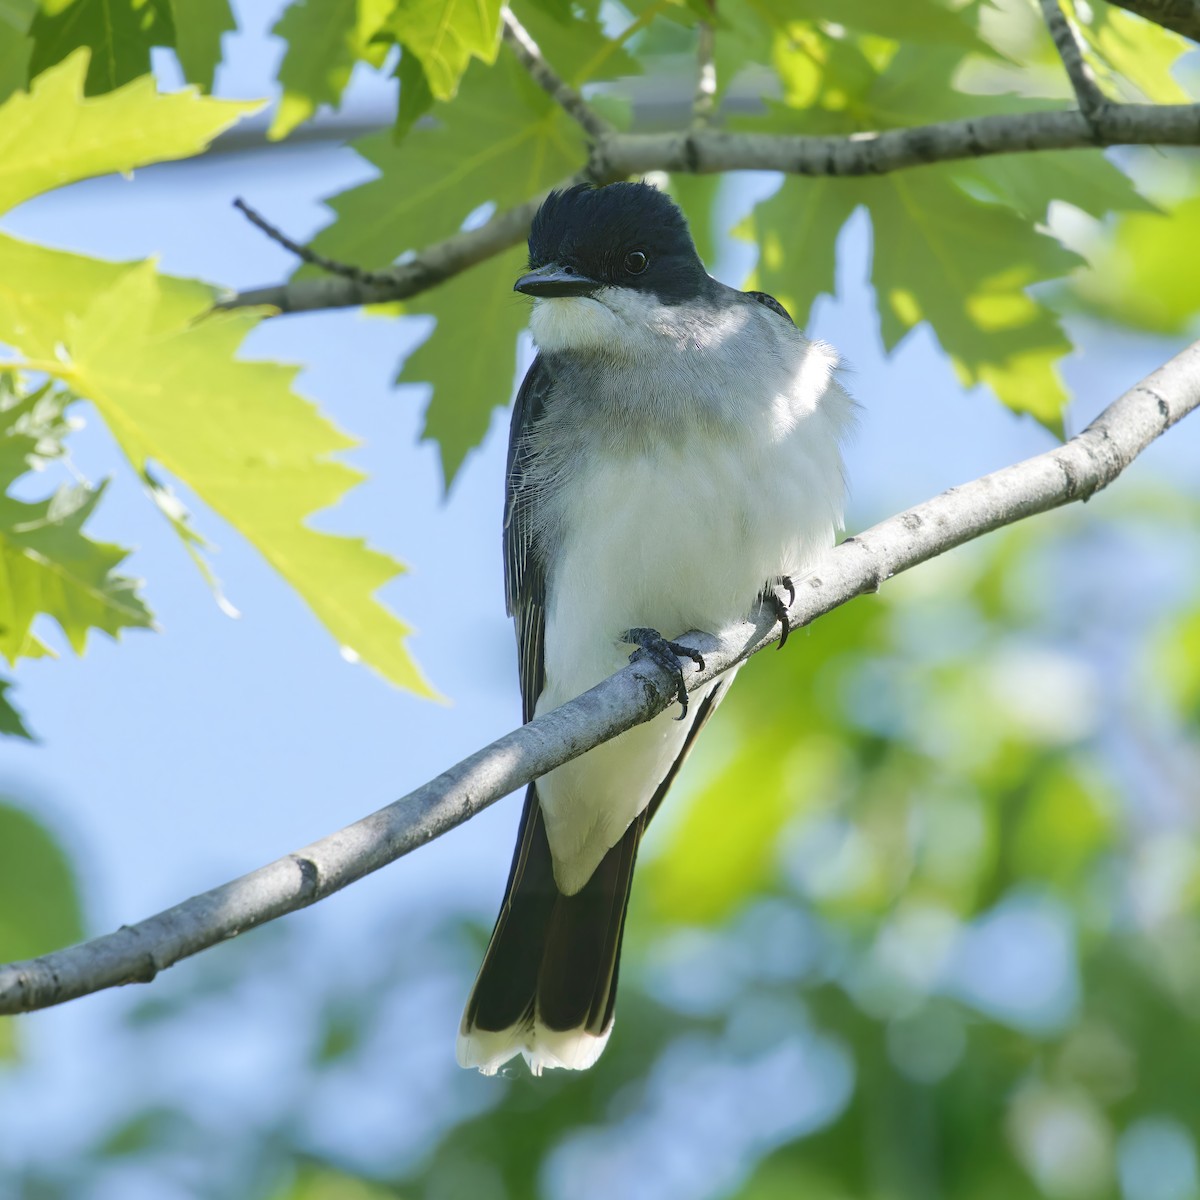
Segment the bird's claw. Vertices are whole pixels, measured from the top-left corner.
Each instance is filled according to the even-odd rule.
[[[795,599],[795,585],[790,576],[783,575],[765,588],[762,594],[764,602],[770,605],[781,628],[781,634],[777,649],[782,649],[785,645],[792,628],[789,610]],[[786,604],[776,589],[783,589],[789,595]]]
[[[621,636],[621,641],[638,647],[630,654],[630,662],[643,655],[674,676],[676,685],[674,695],[681,705],[681,712],[676,720],[684,720],[688,711],[688,695],[680,659],[687,657],[695,662],[699,671],[705,668],[704,658],[700,652],[675,641],[669,641],[652,628],[636,627],[628,630]]]

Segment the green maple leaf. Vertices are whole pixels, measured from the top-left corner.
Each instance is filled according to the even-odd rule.
[[[216,68],[221,59],[221,34],[235,31],[236,23],[228,0],[169,0],[175,35],[175,51],[185,77],[189,82],[197,84],[207,91],[211,90]]]
[[[1181,268],[1181,249],[1200,245],[1200,199],[1189,198],[1167,206],[1165,213],[1138,213],[1123,217],[1112,230],[1097,230],[1083,245],[1090,265],[1073,275],[1070,285],[1071,301],[1098,315],[1124,325],[1156,333],[1175,335],[1187,332],[1200,312],[1200,273]]]
[[[438,125],[416,127],[398,147],[387,132],[360,140],[355,147],[381,171],[380,177],[331,200],[339,220],[315,238],[315,249],[344,262],[387,264],[408,248],[420,247],[456,232],[471,210],[488,200],[502,209],[522,202],[577,170],[583,156],[579,132],[554,103],[531,83],[507,50],[489,71],[477,66],[468,72],[455,103],[437,109]],[[427,413],[425,435],[439,440],[446,482],[450,484],[468,449],[484,435],[491,410],[511,398],[511,373],[494,365],[514,362],[516,336],[525,323],[525,311],[510,291],[522,257],[517,253],[499,256],[403,306],[405,313],[429,313],[440,319],[430,339],[403,365],[400,381],[432,380],[435,390]],[[462,313],[471,312],[470,346],[462,345]]]
[[[73,388],[94,404],[135,469],[144,474],[152,461],[184,483],[245,536],[302,597],[351,658],[365,662],[394,683],[426,695],[433,695],[402,644],[409,629],[372,597],[398,571],[398,564],[356,539],[315,532],[305,523],[312,513],[337,502],[362,476],[330,456],[355,444],[291,391],[294,369],[271,363],[241,361],[235,357],[242,340],[259,318],[253,313],[209,313],[212,295],[206,288],[158,277],[148,264],[128,269],[110,290],[98,294],[80,315],[68,320],[69,368],[63,369]],[[179,320],[179,291],[201,300]],[[162,312],[178,314],[164,322]]]
[[[1055,313],[1028,292],[1032,285],[1064,277],[1081,259],[1038,228],[1053,201],[1064,201],[1096,215],[1149,208],[1126,175],[1096,151],[1057,156],[1027,155],[923,167],[870,179],[790,179],[740,230],[758,239],[761,256],[752,284],[779,296],[802,323],[818,293],[833,290],[834,239],[858,204],[868,208],[874,231],[873,281],[878,295],[883,339],[890,350],[919,322],[927,320],[964,384],[987,383],[1002,402],[1058,431],[1066,396],[1054,364],[1071,349]],[[789,41],[776,44],[774,58],[784,85],[784,104],[772,104],[754,126],[773,132],[841,133],[902,127],[945,118],[1029,107],[1031,102],[1006,97],[964,94],[953,87],[963,53],[957,48],[932,49],[816,37],[793,26]]]
[[[404,139],[416,123],[432,106],[434,101],[424,69],[419,58],[406,48],[398,59],[394,72],[399,84],[399,94],[396,117],[392,132],[393,140],[397,143]]]
[[[24,738],[28,740],[34,740],[33,736],[25,724],[22,715],[8,697],[8,693],[11,689],[12,685],[11,681],[0,678],[0,735]]]
[[[0,4],[0,103],[15,91],[24,88],[28,79],[30,59],[34,48],[32,40],[26,33],[32,13],[23,11],[19,3],[10,7]]]
[[[110,91],[151,72],[150,52],[153,46],[174,47],[176,35],[170,2],[163,0],[41,0],[29,31],[34,43],[29,76],[34,77],[85,47],[92,51],[86,77],[86,90],[89,95]]]
[[[18,960],[45,953],[81,939],[84,931],[81,904],[71,864],[55,837],[28,813],[9,803],[0,800],[0,962]]]
[[[821,293],[834,293],[836,240],[844,224],[859,203],[859,195],[832,178],[787,179],[777,193],[758,205],[751,216],[734,230],[736,236],[759,243],[760,259],[746,287],[767,292],[781,301],[802,329],[809,319],[812,306]]]
[[[608,80],[642,74],[642,65],[618,40],[607,36],[596,1],[579,5],[549,5],[532,2],[520,3],[512,6],[520,20],[538,45],[546,62],[564,79],[575,87],[592,80]]]
[[[527,309],[512,292],[512,284],[524,267],[524,249],[514,249],[496,256],[421,296],[421,311],[436,317],[437,325],[430,337],[407,358],[396,382],[434,381],[435,393],[426,413],[423,437],[437,442],[447,486],[451,483],[469,450],[484,439],[494,408],[506,405],[511,400],[517,338],[527,321]],[[469,333],[463,326],[462,316],[470,311]]]
[[[150,614],[136,594],[136,583],[115,573],[128,553],[124,548],[91,541],[81,530],[100,498],[104,488],[63,487],[48,499],[30,503],[7,494],[9,487],[31,468],[39,468],[62,452],[62,439],[70,427],[64,414],[70,395],[44,386],[27,395],[21,393],[10,371],[0,376],[0,579],[0,652],[12,663],[20,657],[40,656],[45,649],[31,631],[36,616],[47,613],[58,622],[74,651],[83,653],[89,631],[96,628],[115,637],[122,628],[151,626]]]
[[[40,247],[0,234],[0,342],[14,349],[14,367],[58,379],[95,406],[131,463],[195,556],[199,542],[155,468],[180,480],[242,533],[301,595],[346,650],[397,684],[430,694],[402,643],[407,628],[372,597],[400,568],[356,539],[317,533],[305,524],[311,514],[336,502],[360,475],[330,456],[353,444],[291,390],[294,368],[236,358],[242,339],[259,318],[256,313],[212,314],[214,290],[199,283],[155,275],[152,266],[108,263]],[[87,53],[81,52],[39,78],[31,96],[13,96],[0,110],[0,208],[73,179],[194,153],[238,115],[257,106],[217,101],[188,94],[160,97],[145,80],[92,100],[79,99]],[[52,513],[33,514],[36,537],[51,538],[51,522],[77,530],[97,496],[73,492],[58,500]],[[95,565],[77,545],[71,553],[89,570],[93,591],[105,591]],[[32,514],[10,510],[16,539]],[[71,637],[81,622],[63,599]],[[37,653],[37,641],[29,637],[20,652]]]
[[[0,495],[0,572],[6,584],[0,591],[0,651],[10,662],[39,653],[31,628],[37,614],[48,614],[58,623],[75,653],[83,654],[90,630],[100,630],[115,638],[123,628],[152,626],[152,617],[137,593],[137,581],[116,574],[116,569],[129,553],[124,547],[92,541],[81,531],[102,495],[104,488],[62,487],[49,499],[33,504]]]
[[[83,47],[92,52],[85,86],[89,96],[109,91],[151,72],[151,52],[154,46],[174,48],[186,79],[209,90],[221,55],[221,35],[237,28],[227,0],[44,0],[35,3],[32,24],[21,25],[20,33],[28,26],[31,37],[25,54],[31,79]],[[0,54],[17,53],[13,46],[5,44]],[[5,76],[0,65],[0,81]]]
[[[278,74],[283,94],[269,132],[270,139],[281,139],[312,115],[318,105],[338,105],[356,62],[363,60],[379,67],[387,50],[387,43],[372,43],[394,5],[394,0],[293,0],[271,32],[286,41],[288,48]]]
[[[437,108],[438,124],[415,128],[397,147],[388,131],[357,140],[353,147],[379,171],[379,177],[329,199],[338,219],[314,238],[313,248],[337,260],[374,268],[390,263],[405,250],[420,248],[456,232],[470,213],[489,200],[501,209],[516,205],[575,171],[585,158],[579,130],[543,92],[531,83],[507,49],[491,70],[477,66],[468,72],[455,103]]]
[[[714,224],[716,202],[722,186],[722,178],[717,175],[672,175],[669,182],[669,192],[685,215],[697,252],[704,263],[712,270],[718,252],[718,231]]]
[[[1053,364],[1071,349],[1055,315],[1027,293],[1032,284],[1064,275],[1079,263],[1079,257],[1035,230],[1028,221],[1003,205],[981,203],[964,193],[945,169],[930,168],[898,173],[878,181],[866,196],[874,230],[873,280],[878,295],[883,339],[889,351],[921,320],[928,321],[964,384],[987,383],[1005,405],[1018,412],[1028,412],[1059,434],[1066,395]]]
[[[447,100],[454,97],[472,57],[489,64],[495,61],[499,44],[501,0],[398,0],[386,25],[388,33],[420,60],[434,99]]]
[[[1171,69],[1181,56],[1195,47],[1178,34],[1105,3],[1089,13],[1089,21],[1079,21],[1079,10],[1073,6],[1077,26],[1081,31],[1094,65],[1099,67],[1098,73],[1118,99],[1123,101],[1170,104],[1189,103],[1193,97],[1171,76]]]
[[[198,96],[193,89],[170,95],[158,95],[152,77],[146,76],[106,94],[89,99],[82,99],[84,79],[88,69],[88,51],[79,50],[35,80],[29,93],[16,93],[0,106],[0,213],[36,195],[78,180],[196,154],[242,116],[260,109],[262,103],[227,101]]]
[[[187,486],[245,536],[296,589],[344,648],[396,684],[431,694],[401,642],[408,629],[371,597],[400,567],[355,539],[317,533],[304,524],[310,514],[337,501],[361,476],[328,456],[351,443],[289,389],[295,370],[270,363],[240,361],[236,356],[240,343],[259,318],[255,313],[209,314],[215,293],[203,284],[155,275],[149,264],[132,268],[33,246],[0,235],[0,341],[20,347],[40,367],[67,381],[74,393],[92,401],[159,506],[213,582],[199,551],[204,546],[154,469],[154,463]]]

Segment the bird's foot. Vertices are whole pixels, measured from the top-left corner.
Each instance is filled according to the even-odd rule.
[[[619,640],[637,647],[630,655],[631,662],[643,655],[674,676],[676,684],[675,697],[681,705],[682,711],[676,720],[684,720],[688,711],[688,696],[680,659],[687,657],[695,662],[699,670],[704,670],[705,662],[701,653],[677,642],[667,640],[653,628],[637,627],[626,631]]]
[[[771,607],[777,620],[781,627],[781,635],[777,649],[782,649],[787,640],[792,628],[789,610],[795,599],[795,585],[790,576],[783,575],[771,582],[762,592],[762,600]],[[786,604],[780,594],[781,590],[788,594]]]

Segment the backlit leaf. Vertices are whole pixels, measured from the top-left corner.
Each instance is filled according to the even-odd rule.
[[[0,106],[0,213],[34,196],[78,180],[157,162],[190,157],[206,147],[213,138],[241,117],[260,108],[260,103],[227,101],[198,96],[192,89],[171,95],[157,95],[152,77],[140,78],[111,93],[88,100],[81,99],[88,55],[78,50],[59,65],[36,78],[29,93],[16,93]]]
[[[1098,315],[1131,327],[1157,333],[1175,334],[1187,331],[1200,311],[1200,272],[1181,269],[1180,248],[1200,244],[1200,199],[1190,197],[1168,207],[1166,213],[1137,213],[1122,217],[1111,231],[1099,230],[1083,246],[1090,264],[1076,272],[1071,279],[1073,298]]]
[[[1172,104],[1191,102],[1192,96],[1172,77],[1171,69],[1179,58],[1194,47],[1183,37],[1150,21],[1144,20],[1110,3],[1103,3],[1087,9],[1090,20],[1076,22],[1094,59],[1099,65],[1101,78],[1107,80],[1110,94],[1121,101]]]
[[[60,488],[50,499],[33,504],[0,495],[0,575],[5,581],[0,593],[0,651],[10,663],[29,654],[32,620],[41,613],[53,617],[77,654],[83,654],[89,632],[96,628],[115,638],[122,628],[151,626],[152,617],[137,594],[137,581],[116,574],[116,569],[129,553],[125,548],[91,540],[81,532],[104,490],[79,486]]]
[[[543,92],[530,82],[507,49],[491,70],[478,66],[469,71],[453,104],[436,108],[437,124],[417,127],[397,146],[389,131],[368,135],[353,145],[380,172],[379,178],[341,193],[329,201],[339,219],[314,238],[314,248],[330,257],[370,268],[388,264],[406,250],[419,248],[456,232],[470,213],[488,201],[502,209],[515,205],[577,170],[584,160],[580,131]]]
[[[392,682],[427,695],[432,694],[401,642],[409,630],[372,596],[397,572],[398,565],[357,539],[315,532],[305,523],[313,513],[335,503],[361,476],[330,455],[353,444],[289,389],[295,370],[271,363],[239,361],[235,356],[242,339],[259,318],[254,313],[205,314],[213,296],[196,284],[158,277],[148,264],[128,269],[112,288],[95,296],[78,317],[68,319],[70,374],[76,390],[94,403],[136,471],[153,461],[180,480],[240,531],[300,594],[349,655],[373,667]],[[192,297],[190,313],[180,305],[182,296]]]
[[[1010,409],[1030,413],[1051,429],[1059,429],[1066,395],[1053,364],[1071,349],[1055,315],[1028,294],[1029,285],[1067,273],[1079,259],[1003,206],[979,203],[963,193],[943,168],[897,173],[875,182],[867,197],[874,230],[873,280],[879,298],[883,342],[890,349],[923,319],[929,322],[964,383],[986,382]]]
[[[758,242],[760,252],[759,263],[745,286],[774,295],[788,310],[796,324],[803,329],[817,296],[835,292],[835,248],[840,230],[859,203],[859,192],[838,180],[824,178],[786,179],[778,192],[764,202],[734,231],[737,236]]]
[[[285,41],[288,48],[278,74],[283,91],[268,137],[280,140],[314,113],[319,105],[337,106],[357,61],[364,60],[379,67],[387,50],[386,43],[371,43],[393,7],[394,0],[293,0],[271,32]]]
[[[398,143],[404,139],[418,120],[433,107],[434,100],[420,59],[410,51],[402,51],[395,68],[395,75],[399,82],[400,91],[396,118],[393,128],[393,140]]]
[[[85,85],[88,96],[111,91],[151,71],[151,47],[174,47],[176,34],[169,0],[41,0],[30,28],[34,49],[30,65],[30,76],[34,77],[85,47],[91,51]]]
[[[404,251],[455,233],[472,208],[487,200],[502,210],[567,177],[581,163],[578,130],[544,94],[532,85],[506,50],[491,70],[475,67],[467,74],[455,103],[437,109],[438,125],[416,127],[398,147],[386,132],[361,140],[356,147],[382,171],[381,177],[333,199],[339,220],[315,239],[316,249],[342,261],[376,264],[388,263]],[[484,436],[493,408],[510,402],[516,337],[526,320],[526,310],[511,290],[523,256],[518,250],[498,256],[404,305],[404,312],[428,312],[439,318],[433,334],[402,367],[400,382],[432,381],[435,390],[426,415],[425,435],[440,442],[445,480],[449,486],[467,451]],[[470,326],[463,324],[463,313],[471,313]]]
[[[49,498],[31,503],[0,492],[0,653],[11,663],[24,656],[40,656],[41,647],[31,628],[40,613],[56,620],[76,654],[84,651],[89,632],[95,628],[115,637],[122,628],[150,626],[150,614],[136,592],[136,582],[115,573],[129,552],[121,547],[93,541],[81,531],[102,495],[103,488],[61,487]],[[63,398],[44,389],[28,397],[0,396],[0,464],[5,488],[28,469],[54,454],[63,428]]]
[[[500,0],[398,0],[386,26],[392,36],[421,60],[433,96],[440,101],[454,98],[471,58],[477,58],[489,64],[495,61],[499,44]]]

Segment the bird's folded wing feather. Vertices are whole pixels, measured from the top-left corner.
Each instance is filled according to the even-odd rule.
[[[518,393],[511,419],[507,469],[504,526],[505,587],[507,611],[515,620],[524,721],[531,721],[544,681],[545,571],[532,522],[534,498],[529,477],[529,468],[532,451],[530,432],[544,410],[551,384],[550,376],[540,355],[529,369]]]

